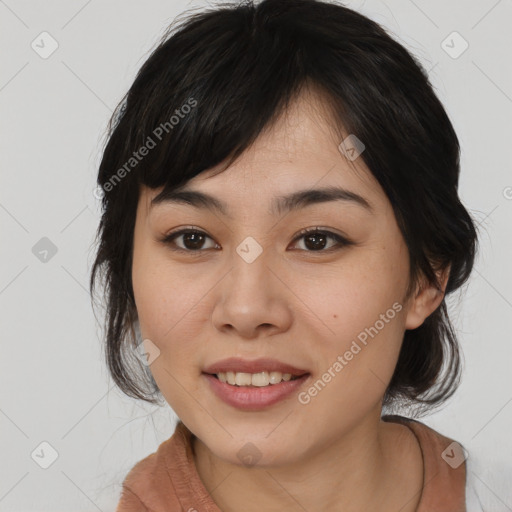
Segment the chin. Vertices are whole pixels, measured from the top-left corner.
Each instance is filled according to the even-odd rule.
[[[269,468],[296,463],[298,458],[293,451],[293,444],[291,440],[289,446],[285,439],[278,439],[277,437],[271,441],[255,434],[254,436],[237,437],[233,432],[234,438],[225,445],[221,446],[218,444],[210,446],[207,444],[208,448],[217,457],[223,460],[227,463],[242,467],[265,468]]]

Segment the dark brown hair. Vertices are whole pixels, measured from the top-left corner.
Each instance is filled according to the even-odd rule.
[[[437,284],[435,271],[451,268],[442,305],[418,328],[406,331],[398,362],[384,398],[385,406],[402,401],[431,408],[442,403],[455,392],[460,380],[461,362],[457,338],[447,313],[446,296],[463,286],[472,271],[478,239],[473,221],[458,196],[460,146],[455,131],[421,64],[377,23],[343,5],[315,0],[267,0],[225,4],[187,16],[170,28],[145,63],[111,119],[97,181],[103,192],[102,216],[97,235],[99,244],[89,283],[93,296],[96,278],[102,275],[106,312],[106,360],[115,383],[129,396],[155,403],[162,397],[150,373],[134,356],[136,312],[131,279],[133,237],[140,185],[171,190],[217,164],[233,162],[286,108],[307,84],[322,92],[339,125],[362,141],[367,147],[360,157],[387,194],[410,254],[410,294],[420,279]],[[139,148],[150,146],[156,144],[141,157]]]

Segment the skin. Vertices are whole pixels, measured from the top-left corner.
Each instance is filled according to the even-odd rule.
[[[183,204],[163,203],[150,209],[150,202],[161,190],[142,188],[136,217],[132,278],[142,337],[154,343],[161,353],[149,367],[165,399],[194,435],[194,459],[201,480],[222,511],[301,510],[354,512],[364,510],[414,511],[419,501],[423,477],[421,452],[415,437],[406,426],[381,421],[382,399],[396,364],[405,330],[417,328],[440,304],[444,295],[434,287],[419,286],[406,302],[409,271],[408,252],[387,196],[359,157],[351,163],[339,152],[340,137],[320,95],[305,91],[273,125],[224,172],[212,177],[217,167],[204,172],[187,183],[189,189],[204,191],[227,203],[231,216]],[[299,391],[304,391],[345,353],[359,333],[376,322],[397,301],[403,309],[305,406],[294,395],[259,412],[240,411],[215,397],[201,371],[207,365],[230,356],[254,359],[261,357],[275,358],[311,372],[309,380]],[[372,213],[352,202],[334,201],[311,205],[289,213],[274,214],[269,210],[272,197],[302,189],[329,185],[340,186],[362,195],[374,209]],[[207,234],[201,252],[180,253],[160,241],[170,231],[191,226]],[[295,239],[301,229],[317,226],[346,237],[354,244],[328,250],[338,242],[327,237],[325,249],[315,250],[309,236]],[[247,236],[252,236],[264,250],[250,265],[235,250]],[[262,456],[254,467],[244,466],[236,453],[250,441]],[[176,247],[194,247],[183,235],[174,241]],[[448,275],[440,277],[443,291]]]

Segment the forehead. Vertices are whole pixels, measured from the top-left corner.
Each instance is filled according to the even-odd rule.
[[[360,156],[352,160],[346,150],[352,138],[336,121],[324,97],[306,89],[278,118],[262,132],[253,144],[244,151],[226,170],[223,162],[191,179],[182,187],[186,190],[202,191],[221,199],[225,203],[245,201],[267,208],[273,203],[272,211],[279,212],[285,203],[283,198],[279,204],[277,200],[298,191],[312,190],[320,188],[337,188],[345,190],[350,195],[365,198],[367,203],[376,205],[383,200],[384,193]],[[147,203],[147,214],[153,209],[151,202],[163,191],[161,187],[157,189],[142,189]],[[166,205],[164,200],[160,205]]]

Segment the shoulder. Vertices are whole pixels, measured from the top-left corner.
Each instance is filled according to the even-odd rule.
[[[172,441],[172,437],[160,444],[157,450],[135,464],[126,476],[122,484],[128,486],[134,489],[139,489],[143,488],[149,484],[148,478],[151,477],[154,479],[166,474],[165,454],[171,447]]]
[[[423,466],[423,485],[418,510],[429,510],[459,512],[464,511],[466,470],[460,445],[422,422],[415,419],[394,415],[389,415],[381,418],[385,421],[401,423],[410,428],[416,437],[421,451]]]
[[[157,450],[135,464],[123,480],[120,500],[115,512],[155,512],[166,510],[171,506],[179,507],[178,498],[173,490],[172,481],[170,477],[167,459],[173,451],[176,443],[176,433],[171,438],[161,443]]]
[[[448,476],[460,468],[465,467],[464,484],[466,507],[469,512],[510,512],[512,508],[512,466],[510,455],[504,454],[500,456],[486,452],[484,447],[472,446],[454,441],[420,421],[396,415],[386,415],[382,419],[386,421],[394,421],[406,424],[417,434],[422,446],[422,451],[428,462],[436,468],[435,474],[444,474]]]

